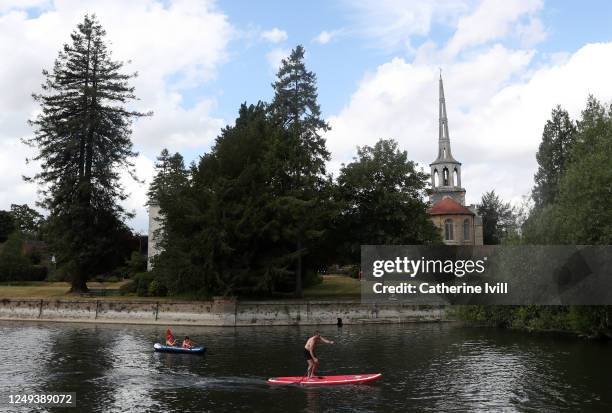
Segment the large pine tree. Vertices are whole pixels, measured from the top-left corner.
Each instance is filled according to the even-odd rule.
[[[299,44],[287,59],[283,59],[277,75],[277,81],[272,84],[275,94],[270,107],[271,118],[286,132],[286,137],[277,148],[279,155],[274,158],[283,161],[278,169],[285,173],[274,184],[277,190],[279,214],[287,217],[285,232],[295,245],[295,296],[302,297],[303,258],[313,247],[313,241],[322,235],[321,224],[324,218],[320,212],[328,209],[322,206],[326,185],[329,181],[325,179],[325,162],[330,158],[322,134],[331,128],[322,118],[317,94],[316,75],[306,69],[304,61],[305,49]]]
[[[119,183],[119,171],[122,167],[133,173],[133,166],[129,159],[136,155],[132,149],[131,134],[131,121],[145,114],[126,109],[125,103],[136,98],[128,81],[136,75],[122,73],[123,63],[111,59],[111,54],[105,42],[105,31],[94,16],[86,16],[71,35],[71,42],[64,45],[51,71],[44,70],[43,93],[34,95],[35,100],[40,103],[41,113],[31,122],[35,136],[26,142],[38,148],[39,152],[35,159],[41,163],[41,171],[32,178],[43,186],[43,199],[41,204],[50,211],[49,222],[50,238],[60,265],[70,278],[73,292],[87,291],[86,281],[88,277],[104,268],[106,259],[105,253],[113,248],[126,229],[123,221],[127,214],[118,202],[126,197]]]

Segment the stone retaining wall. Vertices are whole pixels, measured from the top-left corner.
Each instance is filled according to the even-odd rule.
[[[336,324],[339,317],[344,324],[373,323],[431,322],[446,320],[445,308],[441,306],[431,306],[400,304],[362,304],[358,301],[238,301],[221,299],[207,302],[131,301],[87,300],[49,300],[3,299],[0,303],[0,320],[16,320],[117,323],[176,325],[227,326]]]

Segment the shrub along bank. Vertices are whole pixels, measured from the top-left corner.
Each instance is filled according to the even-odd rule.
[[[462,306],[454,309],[455,315],[463,320],[474,324],[531,331],[551,331],[572,333],[584,337],[591,338],[612,339],[612,306],[508,306],[480,305],[478,306]]]

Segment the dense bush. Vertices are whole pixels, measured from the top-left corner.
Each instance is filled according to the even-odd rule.
[[[40,265],[32,265],[30,259],[23,253],[23,241],[21,237],[18,233],[14,233],[9,236],[0,253],[0,281],[41,281],[45,279],[47,275],[47,268]]]
[[[598,337],[609,333],[612,328],[612,308],[608,306],[542,306],[536,305],[518,306],[473,305],[457,307],[455,313],[460,319],[477,324],[534,331],[563,331],[576,333],[591,337]]]
[[[167,287],[159,277],[152,273],[148,272],[140,272],[142,273],[135,274],[134,277],[120,288],[121,294],[135,294],[140,297],[162,297],[167,295],[168,291]]]
[[[151,296],[163,297],[167,295],[168,290],[167,289],[158,279],[154,279],[149,283],[148,290],[148,295]]]

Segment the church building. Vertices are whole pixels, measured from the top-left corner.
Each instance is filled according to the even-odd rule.
[[[478,214],[475,205],[465,206],[465,195],[466,191],[461,185],[461,164],[452,156],[442,77],[440,74],[439,85],[439,133],[437,158],[430,164],[431,174],[432,193],[430,198],[431,206],[427,211],[433,223],[440,229],[444,243],[448,245],[483,245],[483,236],[482,219]]]

